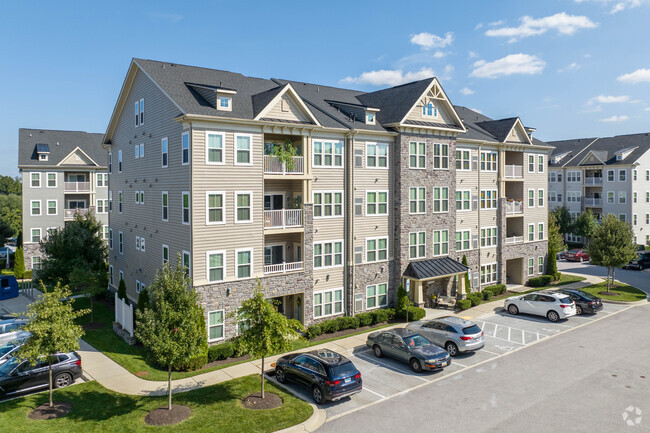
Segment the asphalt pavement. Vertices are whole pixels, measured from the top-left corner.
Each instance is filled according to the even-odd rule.
[[[615,274],[615,279],[635,287],[645,292],[650,295],[650,273],[642,271],[626,269],[616,269]],[[596,276],[606,279],[607,275],[607,270],[605,267],[593,265],[587,262],[583,263],[576,262],[558,261],[557,263],[559,272],[569,272],[578,274]]]

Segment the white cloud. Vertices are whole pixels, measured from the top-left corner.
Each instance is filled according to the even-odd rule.
[[[617,122],[621,122],[625,121],[629,119],[629,117],[624,115],[620,116],[615,115],[607,118],[601,119],[602,122],[612,122],[610,123]]]
[[[571,35],[581,29],[589,28],[593,28],[598,25],[585,16],[569,15],[563,12],[550,16],[536,19],[529,16],[525,16],[521,18],[521,24],[517,27],[506,27],[491,29],[487,30],[485,34],[492,37],[510,37],[509,42],[514,42],[519,39],[531,36],[543,34],[550,30],[555,30],[560,34],[567,35]]]
[[[478,56],[478,54],[477,53],[473,51],[469,51],[468,54],[468,58],[477,58]]]
[[[611,103],[619,103],[630,102],[630,97],[627,95],[615,96],[611,96],[599,95],[592,98],[586,103],[589,105],[593,105],[597,103],[602,103],[606,104]]]
[[[490,22],[488,25],[493,27],[498,26],[503,24],[505,22],[502,20],[497,20],[499,21]]]
[[[575,62],[574,62],[563,68],[559,69],[558,68],[558,73],[560,73],[574,70],[578,70],[581,66],[581,65]]]
[[[642,0],[574,0],[578,3],[581,3],[589,1],[596,2],[600,3],[608,7],[612,5],[609,13],[612,14],[628,9],[634,8],[639,6],[648,1]]]
[[[617,78],[618,81],[629,84],[634,84],[642,82],[650,82],[650,69],[638,69],[631,73],[626,74],[622,75]]]
[[[478,30],[482,28],[483,27],[483,23],[481,22],[480,22],[475,26],[474,30]]]
[[[473,64],[474,69],[469,76],[483,78],[496,78],[500,76],[506,76],[514,74],[536,74],[541,73],[547,63],[538,57],[531,55],[520,53],[518,54],[512,54],[492,62],[487,62],[484,60],[479,60]]]
[[[433,54],[434,59],[435,58],[441,58],[447,55],[448,54],[442,51],[438,50]]]
[[[442,37],[426,32],[422,32],[411,37],[410,42],[421,47],[425,49],[439,48],[443,48],[449,45],[453,42],[453,32],[448,32]]]
[[[431,77],[435,75],[433,70],[431,68],[423,67],[417,71],[410,71],[405,73],[401,70],[381,70],[365,72],[356,77],[346,77],[340,81],[344,83],[361,84],[369,84],[375,86],[384,86],[382,85],[394,86]]]
[[[460,93],[464,95],[470,95],[475,93],[474,90],[471,89],[467,87],[463,87],[465,88],[460,89]]]
[[[650,107],[645,107],[644,110],[646,111],[650,111]]]

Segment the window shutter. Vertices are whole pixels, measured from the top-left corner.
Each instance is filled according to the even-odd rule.
[[[361,312],[363,309],[363,301],[364,295],[361,293],[357,294],[355,294],[355,299],[354,306],[355,312]]]
[[[479,237],[477,234],[472,236],[472,248],[474,249],[478,249],[478,241]]]
[[[363,167],[363,151],[362,149],[359,149],[355,150],[355,167]]]
[[[473,155],[472,158],[472,169],[473,171],[477,171],[478,169],[478,157],[477,155]]]
[[[363,247],[361,246],[357,247],[355,247],[354,258],[355,256],[355,264],[361,264],[363,260]]]
[[[363,216],[363,198],[355,198],[355,216]]]
[[[472,197],[472,210],[477,210],[478,208],[478,197],[479,196],[475,195],[473,196]]]

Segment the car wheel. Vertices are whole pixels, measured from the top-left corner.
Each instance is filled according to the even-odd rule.
[[[275,376],[279,383],[285,383],[286,381],[286,377],[284,372],[282,368],[278,367],[277,367],[275,371]]]
[[[581,307],[577,305],[576,308],[576,313],[577,315],[581,315],[583,314],[583,310],[582,307]]]
[[[513,315],[517,315],[519,311],[517,306],[513,304],[512,304],[508,306],[508,312]]]
[[[375,356],[379,358],[383,356],[383,352],[380,346],[379,345],[375,345],[374,344],[373,349]]]
[[[553,322],[557,322],[559,319],[559,314],[556,312],[552,310],[547,313],[547,317],[549,321]]]
[[[66,387],[72,384],[73,380],[72,376],[68,373],[61,373],[54,377],[54,387],[57,388],[61,388]]]
[[[314,386],[312,389],[312,395],[313,399],[316,404],[322,404],[323,400],[323,395],[321,390],[318,386]]]
[[[453,357],[459,354],[458,348],[456,344],[452,342],[448,342],[445,346],[445,348],[449,354],[449,355]]]
[[[412,371],[417,373],[421,372],[422,368],[420,363],[418,359],[412,357],[409,363],[412,370]]]

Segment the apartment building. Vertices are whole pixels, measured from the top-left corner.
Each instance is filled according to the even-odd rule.
[[[38,270],[43,258],[39,243],[47,234],[49,230],[63,227],[65,222],[73,219],[76,213],[94,212],[103,225],[103,235],[108,238],[108,184],[107,153],[101,146],[103,134],[72,131],[46,130],[21,128],[19,132],[19,155],[18,168],[22,174],[23,222],[23,245],[26,270]]]
[[[276,300],[282,313],[305,323],[392,305],[398,285],[404,283],[416,304],[425,304],[431,294],[455,295],[468,270],[474,288],[502,281],[521,282],[544,271],[546,251],[546,161],[550,146],[533,138],[518,118],[495,121],[467,108],[453,106],[436,77],[370,93],[285,80],[253,78],[230,72],[141,59],[132,60],[102,144],[109,151],[109,267],[111,287],[116,288],[122,277],[133,302],[163,264],[179,257],[190,274],[205,311],[210,343],[234,336],[238,328],[231,315],[252,292],[259,277],[268,298]],[[466,254],[470,268],[459,263]],[[287,155],[278,149],[294,149]]]
[[[555,146],[549,162],[549,205],[550,209],[565,206],[575,218],[586,209],[591,209],[597,218],[610,213],[617,215],[620,220],[629,222],[632,226],[637,244],[650,245],[650,136],[645,133],[599,138],[585,138],[552,142],[548,144]],[[567,234],[567,240],[574,242],[584,241],[573,234]]]

